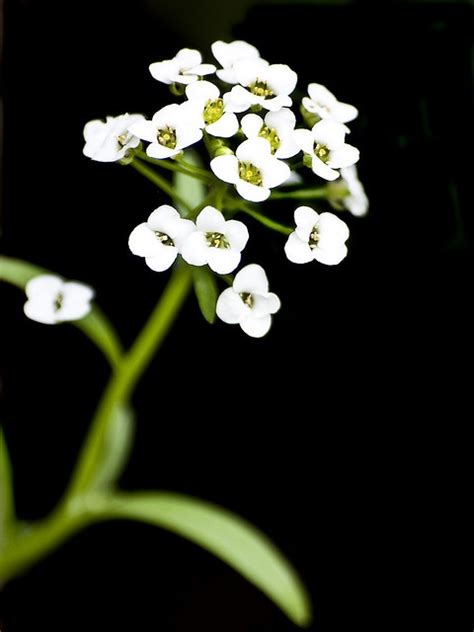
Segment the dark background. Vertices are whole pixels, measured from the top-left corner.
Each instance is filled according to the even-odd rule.
[[[131,342],[167,281],[127,251],[129,231],[166,198],[129,168],[92,162],[82,157],[82,127],[87,120],[127,111],[151,114],[173,99],[148,73],[148,63],[172,56],[182,46],[208,47],[214,39],[244,38],[258,46],[265,59],[290,64],[300,75],[300,87],[317,80],[361,110],[349,141],[361,149],[360,173],[372,203],[367,219],[345,217],[351,228],[348,259],[334,269],[315,264],[296,268],[282,254],[283,239],[248,221],[252,237],[243,261],[263,263],[283,304],[270,335],[258,342],[245,337],[237,327],[205,324],[191,299],[133,398],[138,414],[136,446],[120,485],[127,489],[173,489],[221,503],[256,523],[280,545],[301,572],[315,600],[315,630],[472,630],[468,615],[467,552],[463,536],[468,524],[467,463],[463,448],[469,411],[468,386],[471,345],[472,182],[471,67],[472,12],[467,3],[287,4],[222,3],[93,1],[66,3],[6,0],[3,81],[5,133],[3,249],[6,254],[32,261],[68,277],[90,283],[127,344]],[[97,630],[289,631],[295,629],[266,598],[223,564],[186,541],[147,526],[125,523],[95,525],[5,588],[1,600],[1,632]],[[18,514],[25,520],[45,516],[61,495],[107,375],[107,366],[89,342],[72,326],[46,328],[22,317],[23,295],[13,288],[2,288],[3,421],[15,468]],[[282,203],[271,208],[274,217],[289,223],[294,205]]]

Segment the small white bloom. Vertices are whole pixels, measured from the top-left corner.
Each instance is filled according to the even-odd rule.
[[[240,40],[236,40],[229,43],[221,41],[217,41],[212,44],[211,48],[214,56],[222,66],[222,69],[217,69],[216,74],[221,80],[231,84],[238,83],[237,75],[233,67],[235,63],[260,58],[260,54],[257,48],[247,42]]]
[[[112,162],[120,160],[124,158],[129,149],[135,148],[140,144],[140,139],[129,131],[129,127],[136,122],[144,119],[143,115],[139,114],[125,114],[115,117],[108,116],[105,122],[102,120],[94,120],[90,121],[85,125],[83,133],[86,142],[83,151],[84,155],[94,160],[101,162]]]
[[[264,270],[259,264],[249,264],[236,274],[232,287],[228,288],[222,292],[217,301],[216,312],[219,318],[227,324],[239,324],[243,331],[250,336],[256,338],[262,337],[269,331],[272,319],[271,315],[277,312],[282,307],[277,295],[268,291],[268,280]]]
[[[175,83],[188,84],[192,83],[202,76],[214,73],[216,68],[213,64],[202,64],[202,55],[198,50],[185,48],[180,50],[174,58],[150,64],[149,69],[153,78],[166,84],[171,84]]]
[[[292,111],[286,108],[282,108],[279,112],[268,112],[263,120],[258,114],[248,114],[242,118],[241,124],[242,130],[248,139],[261,137],[268,141],[270,145],[272,153],[276,158],[285,159],[292,157],[300,151],[300,147],[297,144],[294,137],[296,118]]]
[[[90,287],[79,282],[65,281],[58,276],[45,274],[32,278],[26,285],[25,291],[28,299],[24,306],[24,312],[27,317],[35,321],[45,324],[54,324],[65,321],[72,321],[81,319],[91,311],[91,301],[94,296],[94,290]]]
[[[329,193],[328,200],[332,206],[338,210],[348,209],[354,216],[363,216],[367,214],[369,206],[369,201],[362,183],[358,177],[356,165],[352,165],[341,169],[341,178],[336,181],[330,183],[328,186]]]
[[[196,229],[192,221],[181,218],[178,212],[172,207],[168,205],[162,205],[152,212],[147,221],[136,226],[130,235],[128,244],[132,253],[145,258],[146,265],[153,270],[159,272],[166,270],[173,264],[186,238]]]
[[[259,105],[270,111],[278,111],[283,107],[288,107],[293,104],[290,95],[296,87],[297,75],[289,66],[282,64],[269,65],[265,60],[259,59],[236,62],[233,67],[239,84],[233,87],[229,94],[234,111],[243,112],[253,105]]]
[[[228,109],[228,94],[221,98],[219,89],[214,84],[207,81],[198,81],[186,87],[186,94],[189,101],[183,105],[195,110],[196,114],[200,121],[200,126],[205,128],[208,133],[214,136],[225,138],[233,136],[239,130],[239,123],[235,114]]]
[[[245,247],[249,237],[247,227],[242,222],[235,220],[226,221],[222,213],[212,206],[206,206],[199,214],[196,220],[197,230],[189,235],[184,242],[181,252],[182,256],[187,263],[197,266],[202,266],[208,264],[211,269],[218,274],[227,274],[231,272],[240,264],[241,252]]]
[[[288,259],[294,263],[303,264],[314,260],[327,265],[335,265],[341,262],[347,254],[347,249],[345,242],[349,236],[349,229],[345,223],[332,213],[326,212],[319,214],[311,208],[306,206],[296,208],[294,215],[296,230],[290,234],[285,246],[285,252]]]
[[[171,104],[164,107],[155,113],[151,121],[142,120],[137,122],[130,127],[130,132],[142,139],[151,143],[146,149],[146,153],[151,157],[157,159],[166,159],[178,154],[181,150],[201,140],[202,136],[199,119],[195,111],[183,106],[187,104]]]
[[[336,169],[350,166],[359,160],[359,150],[352,146],[345,143],[345,126],[330,120],[321,120],[313,126],[312,130],[299,129],[295,130],[295,138],[298,145],[304,152],[312,158],[311,163],[312,171],[317,175],[327,180],[334,180],[339,177],[339,173]]]
[[[309,112],[315,114],[321,119],[330,119],[340,123],[345,123],[354,120],[358,115],[358,110],[352,105],[338,101],[336,97],[323,85],[315,83],[308,84],[309,97],[304,97],[302,103],[305,109]]]
[[[224,181],[235,185],[238,193],[244,198],[253,202],[265,201],[270,195],[270,189],[279,185],[286,181],[290,174],[290,169],[287,164],[276,158],[272,155],[269,143],[262,138],[256,138],[245,141],[239,145],[236,151],[236,155],[230,155],[218,156],[211,161],[210,166],[216,176]]]

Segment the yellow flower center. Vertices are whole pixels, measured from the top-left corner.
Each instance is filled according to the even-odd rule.
[[[172,239],[166,234],[158,231],[154,231],[155,233],[156,238],[164,245],[169,246],[174,246],[174,243]]]
[[[168,126],[164,128],[158,130],[157,137],[158,143],[168,148],[172,149],[176,149],[176,135],[175,130]]]
[[[330,151],[329,149],[325,144],[315,143],[314,153],[322,162],[327,163],[330,157]]]
[[[230,245],[224,234],[217,232],[209,232],[205,234],[209,246],[211,247],[225,249],[229,248]]]
[[[258,135],[266,140],[270,143],[272,155],[276,152],[280,146],[281,142],[279,136],[274,128],[270,128],[265,124],[261,129]]]
[[[260,170],[254,165],[250,163],[243,162],[239,162],[239,177],[243,180],[257,186],[263,186],[263,181],[262,176]]]
[[[222,116],[224,112],[224,103],[222,97],[214,100],[209,100],[207,104],[204,109],[203,116],[206,125],[209,125],[219,120]]]
[[[275,92],[271,89],[265,81],[261,81],[257,79],[254,83],[248,86],[249,91],[257,96],[262,97],[265,99],[273,97]]]

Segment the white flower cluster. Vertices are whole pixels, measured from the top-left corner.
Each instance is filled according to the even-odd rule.
[[[217,42],[211,46],[213,55],[220,66],[204,62],[200,51],[184,48],[173,58],[153,63],[148,67],[153,78],[170,86],[172,93],[184,97],[181,102],[167,105],[156,112],[150,120],[139,114],[110,117],[105,121],[93,120],[86,125],[84,154],[94,160],[131,162],[136,158],[149,161],[180,160],[184,150],[204,140],[210,168],[207,182],[222,182],[230,185],[217,208],[208,204],[194,216],[185,217],[172,206],[162,205],[130,233],[129,246],[133,254],[144,258],[148,267],[155,271],[163,271],[171,267],[179,255],[192,266],[208,266],[215,273],[225,276],[237,269],[249,237],[245,224],[230,217],[240,210],[271,223],[247,204],[260,203],[272,197],[272,189],[302,181],[297,169],[309,170],[327,182],[325,198],[337,210],[347,209],[356,216],[366,214],[368,201],[355,169],[360,151],[344,141],[349,130],[346,124],[358,116],[355,106],[340,102],[325,86],[310,83],[295,115],[291,109],[298,76],[288,65],[267,62],[255,47],[243,41]],[[331,212],[318,212],[307,206],[301,206],[294,211],[295,230],[279,227],[289,235],[284,250],[289,261],[300,264],[314,260],[327,265],[337,265],[347,254],[348,226]],[[271,317],[280,307],[279,299],[268,291],[267,277],[260,266],[251,263],[236,274],[232,287],[225,289],[217,301],[216,314],[226,322],[239,324],[247,334],[257,337],[264,335],[270,327]],[[144,154],[142,141],[147,143]]]

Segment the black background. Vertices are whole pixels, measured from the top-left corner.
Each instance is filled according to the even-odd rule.
[[[290,64],[300,75],[300,87],[316,80],[359,108],[361,115],[352,126],[351,142],[361,149],[360,173],[372,203],[367,219],[346,218],[351,230],[348,259],[334,269],[320,265],[294,266],[282,254],[283,239],[248,221],[252,236],[244,262],[262,262],[283,305],[270,334],[260,342],[246,338],[237,327],[205,324],[191,299],[133,398],[139,416],[135,450],[120,485],[127,489],[172,489],[215,501],[244,515],[268,533],[291,558],[312,591],[316,630],[383,630],[468,629],[466,555],[462,537],[469,512],[462,485],[467,471],[463,452],[471,349],[472,241],[470,145],[472,97],[469,59],[472,17],[468,4],[386,3],[331,5],[254,5],[231,33],[257,45],[266,59]],[[168,278],[154,273],[127,250],[128,232],[165,198],[130,168],[96,163],[82,157],[82,127],[87,120],[126,111],[152,114],[172,99],[166,88],[149,77],[148,63],[172,56],[180,48],[215,40],[213,11],[222,19],[223,3],[204,3],[202,14],[190,3],[192,18],[171,22],[169,10],[143,2],[110,1],[63,3],[6,0],[3,80],[5,115],[3,251],[95,286],[100,304],[113,319],[126,344],[132,341]],[[1,600],[1,632],[92,630],[159,630],[254,631],[295,629],[266,598],[220,562],[183,540],[147,526],[118,522],[92,527],[5,588]],[[61,494],[107,375],[107,366],[89,342],[72,326],[46,327],[27,321],[22,314],[23,295],[13,288],[2,288],[3,420],[15,470],[18,515],[25,519],[41,518],[50,511]],[[272,208],[273,217],[289,223],[294,205],[282,203]]]

